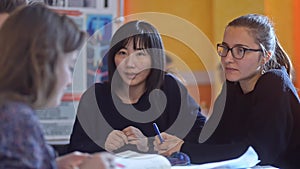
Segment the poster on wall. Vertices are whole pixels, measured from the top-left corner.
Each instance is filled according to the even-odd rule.
[[[112,27],[110,23],[111,23],[112,19],[112,15],[90,14],[88,14],[86,18],[86,23],[87,33],[88,33],[90,37],[87,42],[87,48],[86,50],[87,54],[86,58],[87,58],[86,62],[87,72],[87,87],[91,86],[92,85],[97,82],[102,82],[106,80],[107,80],[108,76],[107,61],[106,57],[104,57],[107,52],[109,48],[110,39],[112,35]]]
[[[39,2],[44,2],[48,5],[54,7],[72,8],[88,8],[101,9],[106,8],[117,9],[113,7],[116,2],[117,1],[111,0],[30,0],[28,1]],[[111,8],[112,7],[114,8]]]

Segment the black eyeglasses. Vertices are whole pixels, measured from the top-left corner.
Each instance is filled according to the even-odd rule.
[[[228,47],[228,46],[221,44],[217,44],[217,51],[218,55],[222,57],[226,57],[229,51],[231,51],[232,56],[237,59],[239,59],[239,60],[243,58],[245,54],[245,52],[249,51],[256,52],[263,52],[263,49],[253,49],[247,48],[240,46],[235,46],[231,48]]]

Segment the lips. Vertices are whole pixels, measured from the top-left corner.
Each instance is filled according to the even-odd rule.
[[[234,68],[228,67],[226,67],[225,70],[226,73],[230,73],[238,71],[239,70]]]
[[[133,79],[139,74],[133,73],[124,73],[127,78],[129,79]]]

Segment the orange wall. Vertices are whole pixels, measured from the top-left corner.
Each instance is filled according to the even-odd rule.
[[[211,45],[214,49],[215,44],[222,41],[223,32],[227,23],[235,17],[249,13],[255,13],[266,14],[274,21],[276,32],[281,43],[284,48],[290,56],[298,73],[297,74],[297,85],[300,84],[300,56],[297,57],[297,53],[294,49],[300,48],[300,25],[296,18],[300,18],[299,0],[287,0],[283,1],[279,0],[201,0],[190,0],[186,1],[178,0],[151,0],[147,1],[137,0],[125,0],[125,16],[138,13],[150,12],[159,13],[165,13],[182,18],[196,27],[205,34],[211,43]],[[212,58],[209,55],[205,57],[212,60],[208,61],[211,63],[208,67],[203,65],[203,62],[199,61],[199,55],[203,55],[192,50],[190,46],[175,38],[168,36],[163,36],[163,38],[166,50],[170,52],[174,55],[180,57],[191,70],[195,72],[210,72],[216,70],[214,65],[217,65],[218,61]],[[204,102],[209,106],[211,102],[211,98],[216,94],[211,92],[213,90],[217,91],[221,85],[214,80],[214,86],[206,82],[198,83],[198,89],[201,97],[200,102]],[[175,66],[181,71],[182,64],[175,62]],[[196,88],[193,84],[187,88]],[[175,27],[177,26],[170,23],[170,27]],[[182,29],[180,33],[184,32],[186,30]],[[292,27],[294,23],[296,27]],[[214,75],[217,76],[217,71]]]
[[[205,0],[206,1],[200,0],[190,0],[185,2],[181,0],[151,0],[147,1],[137,0],[125,0],[125,10],[124,12],[126,16],[131,14],[148,12],[165,13],[170,14],[183,19],[192,24],[202,31],[209,39],[212,39],[212,15],[210,15],[212,9],[212,5],[211,1]],[[174,39],[173,37],[163,36],[164,43],[166,51],[171,51],[174,55],[178,56],[183,59],[189,67],[193,70],[205,70],[205,69],[198,56],[194,53],[192,49],[188,46],[178,39]],[[183,32],[186,30],[182,29],[181,31]]]
[[[300,20],[299,22],[300,14],[300,1],[298,0],[293,0],[293,20],[294,27],[293,32],[294,33],[293,35],[294,49],[300,49]],[[300,55],[299,51],[294,51],[294,65],[296,72],[296,86],[299,90],[300,86]],[[300,90],[298,93],[300,94]]]
[[[299,0],[288,0],[284,1],[274,0],[265,0],[265,14],[269,16],[274,22],[274,24],[278,38],[281,44],[288,54],[292,61],[295,69],[295,76],[294,83],[296,88],[300,89],[300,53],[295,49],[300,49],[300,25],[299,21],[300,15],[300,4]]]

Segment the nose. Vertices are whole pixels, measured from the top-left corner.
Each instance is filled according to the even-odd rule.
[[[232,49],[230,50],[228,50],[227,54],[224,58],[223,56],[222,59],[225,63],[229,63],[233,61],[234,59],[233,55],[232,54]]]
[[[66,84],[67,87],[70,87],[72,84],[72,77],[68,78],[68,80]]]
[[[66,84],[67,87],[70,87],[72,85],[73,77],[73,72],[69,72],[66,79],[67,79],[65,84]]]
[[[127,67],[135,67],[135,60],[134,53],[131,53],[126,59],[125,63]]]

